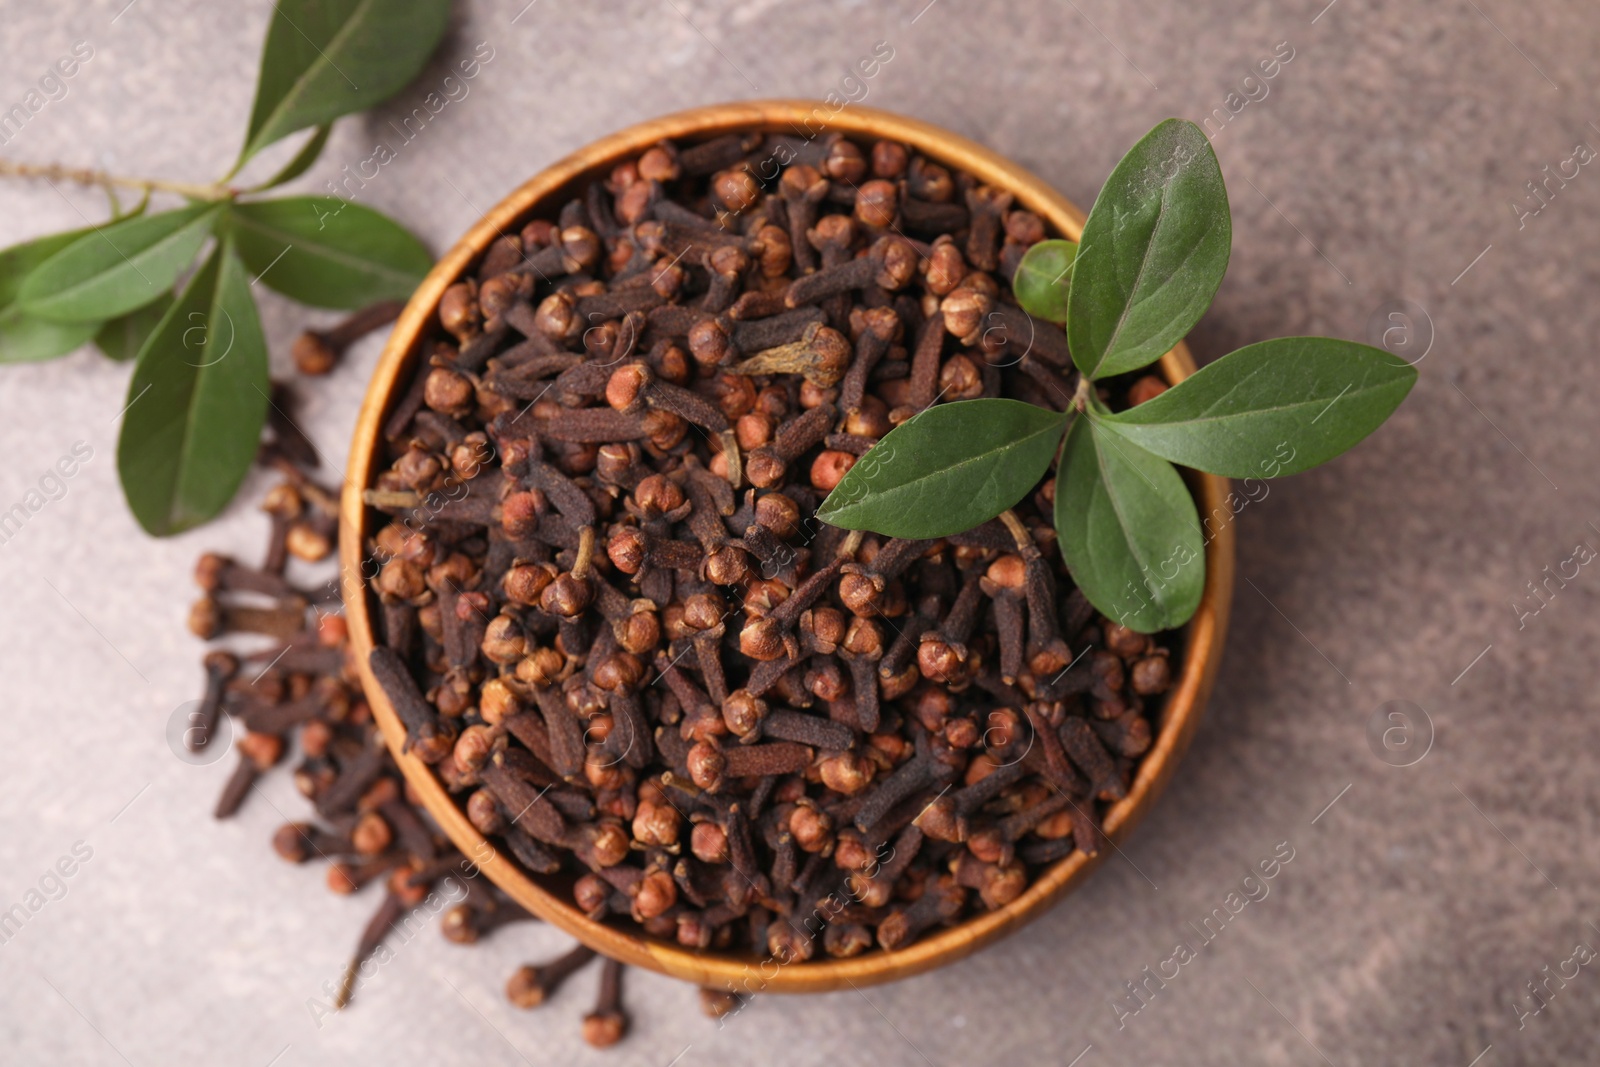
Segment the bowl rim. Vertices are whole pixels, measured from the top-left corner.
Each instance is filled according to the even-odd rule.
[[[340,505],[340,579],[352,651],[369,706],[406,781],[457,848],[519,904],[604,955],[690,982],[745,992],[818,992],[897,980],[962,958],[1037,917],[1078,884],[1126,838],[1159,798],[1192,738],[1217,677],[1230,610],[1234,580],[1234,527],[1229,521],[1214,531],[1205,548],[1207,574],[1200,607],[1185,628],[1180,672],[1160,714],[1158,734],[1139,766],[1128,795],[1108,809],[1103,828],[1112,846],[1089,858],[1078,850],[1052,865],[1015,900],[891,952],[878,949],[850,959],[823,958],[783,965],[757,955],[698,951],[589,919],[566,898],[543,887],[479,833],[428,766],[402,750],[406,731],[368,665],[375,630],[364,579],[364,546],[374,516],[361,497],[377,471],[383,420],[429,329],[438,298],[493,241],[540,207],[554,209],[556,194],[663,139],[698,140],[743,130],[817,136],[827,133],[904,142],[943,165],[967,171],[984,183],[1011,190],[1017,205],[1040,214],[1054,230],[1076,240],[1081,234],[1084,213],[1029,170],[964,137],[913,118],[855,104],[836,109],[820,101],[789,99],[736,102],[699,107],[647,120],[600,138],[543,169],[496,204],[438,261],[406,304],[374,369],[356,423]],[[1184,471],[1198,508],[1206,516],[1228,509],[1229,481],[1214,475]],[[1158,365],[1172,385],[1197,369],[1181,341]]]

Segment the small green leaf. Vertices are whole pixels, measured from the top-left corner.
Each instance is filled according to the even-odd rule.
[[[140,350],[130,386],[118,447],[118,469],[125,496],[140,525],[152,535],[165,536],[193,527],[215,516],[231,500],[255,456],[268,405],[267,351],[246,270],[225,239],[206,260]]]
[[[393,220],[367,207],[334,197],[291,197],[236,205],[232,212],[230,231],[245,265],[270,287],[302,303],[320,307],[355,309],[379,300],[408,298],[432,266],[432,258],[418,239]]]
[[[25,280],[18,295],[18,307],[28,315],[60,322],[104,322],[155,300],[170,289],[183,269],[188,266],[210,233],[222,209],[221,205],[205,203],[154,215],[130,218],[103,226],[78,238],[32,271]]]
[[[282,185],[301,175],[313,165],[320,156],[328,140],[332,128],[331,124],[323,124],[317,128],[315,132],[289,162],[268,180],[252,188],[249,192],[260,192]]]
[[[136,217],[146,214],[151,196],[151,190],[147,188],[143,190],[140,199],[131,209],[123,210],[120,202],[116,196],[114,186],[106,186],[105,190],[109,200],[112,211],[112,222],[120,221],[129,218]]]
[[[1086,376],[1101,378],[1133,370],[1156,361],[1183,338],[1208,308],[1224,276],[1231,246],[1231,216],[1220,168],[1207,137],[1194,123],[1171,118],[1158,125],[1127,153],[1104,184],[1084,226],[1069,296],[1068,337],[1075,363]]]
[[[1414,368],[1390,353],[1363,344],[1322,337],[1296,337],[1260,342],[1224,356],[1155,398],[1126,411],[1103,417],[1104,426],[1148,451],[1180,464],[1232,478],[1271,477],[1296,473],[1321,464],[1354,446],[1381,425],[1402,401],[1418,378]]]
[[[13,306],[0,310],[0,364],[43,361],[70,353],[89,341],[99,327],[97,323],[56,323],[24,315]]]
[[[1068,295],[1071,282],[1071,272],[1079,247],[1074,241],[1053,239],[1039,242],[1030,247],[1021,260],[1013,280],[1013,290],[1020,306],[1033,317],[1060,324],[1068,320]]]
[[[96,328],[94,324],[58,324],[25,315],[15,307],[17,295],[29,272],[93,229],[84,229],[44,236],[0,251],[0,363],[30,362],[55,358],[74,350],[89,340]]]
[[[1045,474],[1065,426],[1065,415],[1014,400],[979,399],[933,406],[894,429],[856,463],[818,509],[817,517],[833,525],[905,538],[934,538],[961,532],[989,520],[1019,501]]]
[[[1068,433],[1056,483],[1055,524],[1061,551],[1075,583],[1099,612],[1139,632],[1150,633],[1183,625],[1197,609],[1204,586],[1204,547],[1194,501],[1173,465],[1109,434],[1089,418],[1078,418]]]
[[[135,358],[149,336],[161,321],[174,302],[172,294],[166,293],[152,303],[104,324],[94,336],[94,342],[104,355],[116,362],[125,362]]]
[[[240,159],[241,165],[260,149],[297,130],[328,123],[341,116],[364,110],[394,94],[420,72],[447,27],[451,3],[445,0],[278,0],[268,29],[252,113]]]

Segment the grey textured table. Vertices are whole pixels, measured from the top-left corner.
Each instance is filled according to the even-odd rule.
[[[171,756],[161,732],[173,708],[197,694],[199,646],[183,629],[193,557],[205,546],[255,553],[265,519],[244,503],[201,532],[153,543],[132,525],[114,479],[115,428],[128,373],[91,353],[0,372],[0,509],[20,500],[75,443],[92,451],[66,489],[0,548],[5,767],[0,776],[0,910],[42,888],[53,897],[0,947],[0,1060],[9,1063],[599,1062],[629,1064],[1057,1062],[1063,1064],[1591,1064],[1600,974],[1573,961],[1576,945],[1600,946],[1596,576],[1586,567],[1535,614],[1527,586],[1600,537],[1600,489],[1593,478],[1600,398],[1590,347],[1600,330],[1600,180],[1585,167],[1534,216],[1524,185],[1600,139],[1593,73],[1600,23],[1584,3],[1172,0],[999,3],[636,2],[606,13],[555,0],[462,3],[445,51],[389,108],[339,125],[321,163],[297,185],[311,191],[356,161],[481,41],[495,50],[479,77],[361,193],[444,249],[485,208],[533,171],[601,133],[663,111],[742,96],[823,96],[880,40],[894,48],[865,101],[949,126],[1027,164],[1085,207],[1121,151],[1162,116],[1211,117],[1235,213],[1234,261],[1219,298],[1192,340],[1202,362],[1250,340],[1305,331],[1366,339],[1373,324],[1409,328],[1422,379],[1396,419],[1333,466],[1279,483],[1239,517],[1240,579],[1228,656],[1205,724],[1170,790],[1125,850],[1044,920],[963,964],[899,985],[800,999],[762,998],[722,1030],[699,1017],[692,993],[654,975],[630,974],[634,1036],[610,1055],[581,1046],[575,1021],[590,993],[574,988],[539,1013],[518,1013],[500,994],[511,968],[562,943],[550,929],[517,927],[470,951],[428,933],[402,946],[344,1015],[318,1021],[307,1005],[338,972],[373,901],[330,897],[316,872],[280,863],[265,846],[272,827],[304,808],[283,774],[227,825],[206,816],[229,764],[194,769]],[[244,125],[269,4],[147,0],[42,5],[6,0],[0,19],[0,101],[8,109],[79,39],[95,49],[78,74],[1,151],[7,156],[203,181],[227,168]],[[0,243],[102,217],[103,203],[87,190],[9,181],[0,192]],[[369,340],[309,403],[308,426],[337,467],[378,345]],[[1397,699],[1416,703],[1415,765],[1391,767],[1369,745],[1369,724]],[[1200,924],[1280,847],[1294,859],[1208,942]],[[304,313],[267,294],[265,324],[280,366]],[[1243,78],[1281,45],[1294,56],[1265,87]],[[1145,976],[1165,970],[1180,941],[1195,952],[1162,987]],[[59,884],[48,873],[75,849],[89,857]],[[1154,993],[1136,1015],[1125,982]],[[1548,982],[1538,1014],[1527,983]]]

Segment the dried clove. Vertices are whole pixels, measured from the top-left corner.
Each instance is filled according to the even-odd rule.
[[[405,307],[401,301],[384,301],[363,308],[325,331],[307,330],[296,339],[290,352],[299,372],[308,375],[323,375],[329,373],[337,363],[346,348],[364,336],[394,321]]]
[[[507,999],[516,1007],[530,1009],[542,1006],[560,987],[566,980],[596,957],[594,950],[579,944],[555,959],[542,964],[524,965],[512,974],[506,985]]]

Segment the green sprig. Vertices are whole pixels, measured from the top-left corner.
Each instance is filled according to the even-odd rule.
[[[250,120],[239,159],[225,177],[208,185],[119,177],[52,166],[8,164],[3,173],[66,177],[111,189],[118,185],[184,197],[186,206],[148,214],[144,204],[97,227],[51,235],[0,251],[0,363],[40,361],[64,355],[92,340],[108,358],[135,363],[118,444],[118,472],[130,509],[145,531],[162,537],[213,519],[229,502],[249,469],[266,416],[270,391],[266,343],[255,304],[252,278],[300,303],[351,310],[379,300],[408,298],[431,266],[433,257],[411,232],[376,210],[326,197],[260,197],[309,170],[325,147],[333,121],[386,100],[418,74],[448,27],[450,0],[278,0],[269,26]],[[315,130],[283,168],[257,184],[240,189],[228,183],[264,147],[313,126]]]
[[[1077,243],[1055,239],[1033,245],[1019,263],[1012,289],[1023,311],[1064,326],[1081,387],[1064,415],[1012,400],[978,399],[931,406],[891,431],[846,474],[819,509],[819,518],[838,526],[909,538],[945,537],[1000,515],[1028,494],[1056,461],[1054,520],[1059,548],[1075,583],[1102,614],[1143,633],[1171,629],[1193,617],[1204,589],[1204,545],[1196,508],[1175,464],[1230,477],[1272,477],[1299,472],[1329,460],[1363,440],[1393,413],[1417,380],[1413,367],[1379,348],[1329,338],[1301,337],[1262,341],[1224,356],[1168,390],[1125,411],[1111,412],[1099,401],[1092,383],[1150,366],[1179,342],[1211,305],[1226,270],[1231,244],[1231,216],[1220,167],[1204,133],[1192,123],[1174,119],[1159,124],[1120,161],[1100,191]]]

